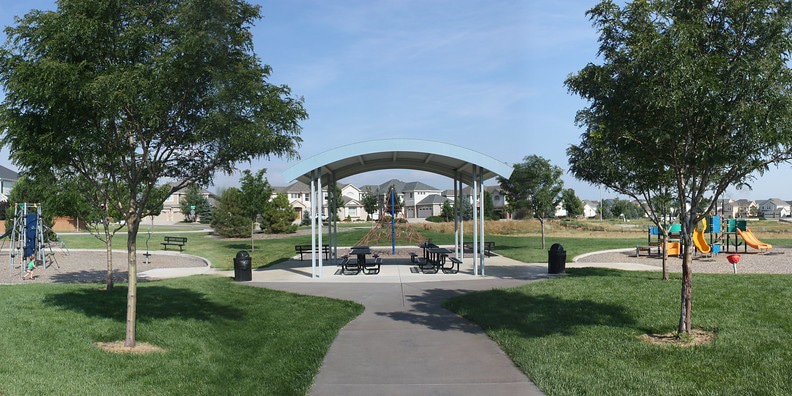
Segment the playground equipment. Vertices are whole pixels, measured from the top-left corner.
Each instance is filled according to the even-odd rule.
[[[59,266],[52,250],[52,245],[47,238],[47,233],[52,233],[52,230],[45,226],[41,218],[42,214],[42,205],[38,203],[17,203],[11,228],[1,238],[10,236],[9,257],[9,266],[12,271],[18,257],[19,266],[23,275],[25,268],[25,258],[33,256],[37,262],[43,264],[45,269],[51,264]],[[61,242],[61,249],[66,248]]]
[[[704,231],[707,230],[707,224],[708,224],[706,219],[702,219],[698,226],[694,228],[693,235],[693,242],[695,247],[700,253],[705,254],[711,254],[712,248],[707,242],[704,236]]]
[[[656,249],[658,256],[662,255],[663,243],[663,237],[658,226],[648,228],[647,241],[647,246],[636,246],[636,255],[639,255],[641,251],[647,251],[650,256],[652,255],[652,250]],[[681,246],[679,238],[679,234],[681,233],[681,224],[672,224],[668,233],[668,256],[679,256],[681,253]]]
[[[732,254],[727,256],[727,260],[732,264],[733,268],[733,273],[737,274],[736,273],[737,265],[742,257],[738,254]]]
[[[758,250],[767,252],[766,251],[773,248],[771,244],[764,243],[759,240],[756,237],[750,229],[746,227],[745,231],[738,229],[737,230],[738,235],[743,239],[746,245]]]

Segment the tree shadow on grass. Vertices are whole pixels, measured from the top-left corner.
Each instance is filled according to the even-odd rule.
[[[208,321],[218,318],[234,320],[241,320],[244,316],[243,311],[233,307],[213,302],[206,298],[206,295],[189,289],[169,287],[158,285],[147,285],[138,287],[137,308],[137,320],[143,323],[154,320],[174,318],[193,319],[197,320]],[[127,286],[115,286],[112,292],[89,288],[49,295],[44,299],[44,303],[52,305],[59,308],[83,313],[87,316],[111,319],[121,322],[126,321],[127,301]]]
[[[453,289],[433,288],[418,291],[404,296],[409,305],[409,310],[383,311],[375,313],[380,316],[385,316],[395,320],[421,325],[434,330],[449,331],[480,332],[479,327],[488,330],[505,330],[517,333],[524,337],[542,337],[555,334],[574,334],[584,328],[593,326],[634,327],[636,322],[623,305],[604,303],[588,299],[571,299],[545,294],[535,295],[527,294],[518,289],[496,289],[477,291],[462,287]],[[570,271],[572,276],[618,276],[619,272],[607,269],[587,268]],[[476,324],[477,326],[463,320],[458,315]]]
[[[593,326],[634,327],[637,323],[622,305],[603,303],[587,299],[566,299],[551,295],[528,295],[515,290],[492,290],[472,294],[449,300],[445,305],[451,310],[476,323],[486,330],[504,330],[517,333],[523,337],[530,338],[543,337],[556,334],[572,335],[584,328]]]

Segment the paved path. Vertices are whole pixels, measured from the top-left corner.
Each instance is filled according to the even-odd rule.
[[[325,267],[324,280],[311,280],[305,273],[305,262],[286,264],[284,268],[292,267],[281,274],[275,267],[268,275],[256,270],[251,285],[311,295],[325,296],[356,301],[365,306],[366,311],[343,328],[329,350],[311,391],[312,395],[489,395],[543,395],[538,389],[479,327],[444,309],[441,304],[447,298],[472,291],[521,285],[533,280],[546,278],[546,265],[530,265],[499,257],[488,259],[488,272],[502,276],[475,277],[469,274],[414,274],[409,263],[385,265],[380,275],[333,275],[334,268]],[[511,275],[504,276],[506,267]],[[285,277],[291,273],[292,282]],[[463,266],[463,272],[472,270]]]

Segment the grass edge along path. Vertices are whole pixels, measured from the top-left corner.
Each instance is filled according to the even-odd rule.
[[[116,341],[123,338],[126,302],[126,286],[119,283],[111,293],[99,290],[96,284],[48,284],[0,286],[0,350],[4,356],[0,369],[0,395],[36,394],[200,394],[241,394],[302,395],[308,392],[330,346],[341,328],[363,311],[363,307],[355,302],[300,295],[234,284],[228,279],[206,276],[195,277],[141,283],[138,301],[138,340],[164,348],[164,352],[141,355],[115,354],[102,351],[95,346],[96,342]]]
[[[678,320],[680,279],[675,273],[670,281],[663,282],[653,273],[595,269],[570,269],[568,275],[549,281],[532,283],[518,288],[478,292],[448,300],[446,307],[480,326],[543,391],[550,395],[607,394],[611,395],[714,394],[755,394],[776,395],[787,394],[792,386],[792,315],[787,303],[792,299],[791,277],[784,275],[732,275],[694,274],[694,327],[714,332],[717,337],[710,344],[685,348],[675,346],[650,344],[639,338],[644,333],[662,334],[673,331]]]

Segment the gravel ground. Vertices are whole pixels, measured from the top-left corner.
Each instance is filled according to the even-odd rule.
[[[737,266],[737,273],[791,274],[792,274],[792,248],[772,248],[768,253],[759,253],[755,250],[750,249],[747,253],[739,251],[741,258]],[[662,260],[658,257],[647,257],[644,251],[639,258],[635,256],[635,248],[627,250],[596,253],[580,256],[575,261],[579,263],[589,262],[594,263],[634,263],[662,267]],[[733,273],[733,266],[728,262],[727,257],[730,253],[722,253],[711,257],[696,256],[693,261],[693,272],[710,273]],[[681,272],[681,258],[669,257],[668,266],[670,272]]]
[[[12,269],[9,263],[8,251],[0,252],[0,284],[33,283],[54,283],[105,282],[107,272],[106,255],[105,251],[87,250],[71,250],[70,252],[60,251],[56,249],[53,256],[54,260],[49,261],[46,266],[39,265],[34,272],[35,279],[31,280],[22,280],[23,273],[18,258]],[[161,268],[205,267],[207,263],[202,258],[177,252],[153,251],[148,264],[144,262],[145,257],[138,251],[137,269],[139,273],[150,269]],[[114,251],[113,256],[114,274],[114,282],[126,282],[128,278],[127,252]]]

